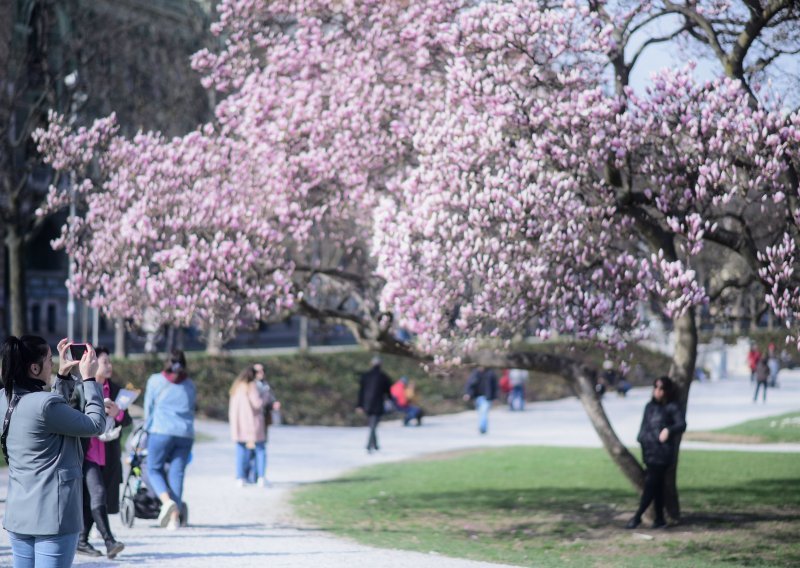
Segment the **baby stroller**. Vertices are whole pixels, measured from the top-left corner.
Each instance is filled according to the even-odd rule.
[[[125,478],[124,485],[120,501],[120,514],[123,524],[129,528],[133,526],[135,518],[148,519],[157,519],[161,509],[160,501],[154,492],[150,489],[147,477],[147,433],[142,422],[135,426],[126,443],[126,449],[128,453],[127,461],[129,465],[128,473]],[[180,512],[180,525],[185,527],[188,523],[188,507],[183,501]]]

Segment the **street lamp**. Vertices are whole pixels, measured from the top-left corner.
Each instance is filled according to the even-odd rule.
[[[74,104],[79,95],[75,90],[78,80],[78,71],[74,70],[63,78],[64,84],[69,93],[67,115],[70,126],[76,121]],[[67,312],[67,337],[73,340],[75,328],[74,324],[75,304],[75,299],[71,286],[67,286],[68,291]],[[75,179],[75,174],[71,171],[69,183],[69,217],[66,223],[69,225],[72,219],[76,214],[76,208],[74,195]],[[74,277],[74,262],[71,253],[68,252],[68,281],[71,285]]]

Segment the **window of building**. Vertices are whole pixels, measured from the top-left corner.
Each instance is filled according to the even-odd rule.
[[[57,327],[57,310],[55,304],[49,304],[47,310],[47,322],[46,324],[47,328],[47,332],[52,334],[56,333]]]
[[[31,328],[34,333],[39,333],[41,326],[41,308],[40,304],[31,304]]]

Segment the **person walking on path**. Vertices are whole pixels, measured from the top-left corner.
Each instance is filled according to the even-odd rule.
[[[256,384],[262,397],[264,397],[266,401],[263,412],[264,416],[264,434],[265,440],[264,463],[264,486],[270,486],[266,475],[268,460],[269,428],[273,425],[278,425],[282,422],[280,412],[282,406],[270,384],[266,379],[266,374],[264,366],[260,363],[255,363],[253,367],[255,374]],[[250,451],[250,465],[248,473],[248,480],[257,483],[256,475],[255,452]]]
[[[626,525],[626,529],[634,529],[640,525],[643,515],[652,502],[655,507],[655,518],[652,528],[663,528],[667,526],[664,516],[664,489],[666,474],[670,466],[675,462],[677,450],[677,437],[686,430],[686,424],[682,410],[675,400],[675,385],[667,376],[655,379],[652,398],[645,407],[643,418],[637,440],[641,443],[643,459],[646,466],[644,491],[641,496],[639,507],[635,514]]]
[[[173,530],[179,527],[185,469],[189,460],[194,438],[194,417],[196,409],[196,390],[193,381],[188,377],[185,356],[182,350],[173,350],[162,372],[150,376],[147,382],[144,402],[145,420],[145,429],[148,433],[147,447],[148,453],[147,467],[151,487],[158,496],[162,506],[158,519],[161,526]]]
[[[9,483],[3,524],[9,536],[15,568],[65,568],[72,565],[82,524],[82,467],[83,455],[80,438],[102,434],[106,424],[102,392],[96,381],[97,359],[94,351],[89,344],[79,361],[68,361],[66,355],[71,343],[66,338],[58,343],[59,363],[58,377],[63,382],[73,382],[69,375],[77,365],[82,376],[86,402],[83,413],[73,409],[59,392],[48,392],[52,379],[52,356],[50,347],[43,338],[35,336],[11,337],[4,341],[0,350],[3,388],[0,392],[0,415],[4,416],[2,438],[2,450],[8,466]]]
[[[781,363],[777,353],[776,348],[774,343],[770,343],[768,348],[767,363],[769,370],[769,386],[775,389],[778,385],[777,381],[781,366]]]
[[[747,355],[747,364],[751,371],[751,375],[750,379],[751,383],[755,381],[756,375],[756,371],[757,365],[762,356],[755,343],[751,341],[750,348]]]
[[[117,514],[119,510],[119,487],[122,482],[121,450],[118,429],[115,436],[106,432],[102,437],[85,438],[81,439],[84,452],[83,474],[84,480],[83,511],[83,525],[77,545],[77,553],[94,557],[102,556],[101,552],[93,547],[88,540],[92,526],[96,525],[105,543],[107,557],[113,560],[126,546],[115,539],[109,525],[109,514]],[[121,411],[114,402],[120,390],[119,386],[111,380],[113,369],[108,349],[104,347],[96,347],[98,365],[96,379],[102,390],[107,414],[113,421],[115,426],[129,426],[132,421],[127,411]],[[75,387],[69,405],[78,410],[82,410],[87,402],[83,384],[79,384]]]
[[[470,373],[466,387],[464,397],[465,401],[474,400],[478,414],[479,430],[480,434],[486,434],[488,430],[488,416],[492,403],[497,397],[498,382],[495,373],[490,369],[483,367],[478,367]]]
[[[509,372],[509,378],[511,389],[508,400],[509,408],[512,411],[518,410],[523,411],[525,407],[525,387],[529,379],[529,372],[524,369],[511,369]]]
[[[268,401],[267,396],[260,391],[256,374],[255,366],[248,366],[239,373],[230,390],[229,409],[229,422],[232,439],[236,445],[236,481],[242,487],[248,482],[251,453],[254,453],[256,476],[256,482],[260,487],[265,487],[266,459],[266,431],[264,409]]]
[[[756,376],[756,387],[753,399],[753,403],[757,401],[759,390],[763,388],[762,403],[766,402],[767,389],[770,373],[768,365],[763,356],[757,363],[755,374]]]
[[[381,370],[382,359],[376,355],[371,362],[371,369],[361,375],[356,410],[367,415],[369,431],[367,450],[368,454],[379,450],[376,431],[381,418],[385,410],[385,401],[391,398],[390,390],[392,382],[388,375]]]

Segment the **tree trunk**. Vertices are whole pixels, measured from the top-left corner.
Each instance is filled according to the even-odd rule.
[[[637,490],[642,491],[644,487],[644,471],[639,463],[617,436],[594,389],[594,384],[586,369],[581,369],[574,373],[570,373],[568,380],[579,399],[602,443],[613,461]]]
[[[308,339],[308,316],[300,316],[299,323],[299,332],[298,345],[300,353],[307,353],[309,348]]]
[[[5,244],[8,252],[8,271],[10,318],[10,334],[20,337],[27,332],[27,301],[25,285],[25,267],[24,263],[25,251],[24,240],[15,226],[9,224],[6,228]]]
[[[207,331],[206,346],[206,354],[216,356],[221,355],[223,345],[222,336],[217,323],[211,323]]]
[[[674,320],[675,346],[669,375],[677,387],[677,401],[685,415],[687,408],[690,386],[694,374],[697,355],[698,339],[698,334],[695,322],[695,309],[688,309],[684,315]],[[677,487],[677,471],[679,452],[682,436],[679,436],[676,443],[676,455],[674,465],[668,470],[665,485],[665,512],[670,519],[676,522],[680,520],[681,512],[680,508],[679,493]]]
[[[126,342],[125,323],[123,318],[117,318],[115,321],[115,347],[114,356],[120,358],[127,358],[126,347]]]

